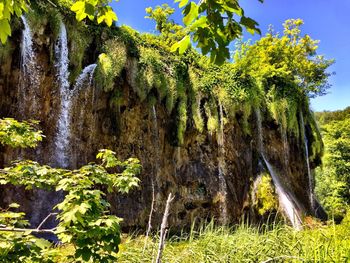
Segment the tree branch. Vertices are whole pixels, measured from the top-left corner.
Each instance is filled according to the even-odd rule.
[[[151,208],[149,216],[148,227],[146,233],[144,248],[143,249],[143,254],[145,250],[146,249],[147,243],[151,229],[152,229],[152,217],[154,209],[155,197],[155,193],[154,182],[152,179],[152,199]]]
[[[50,233],[55,234],[55,232],[56,228],[48,229],[34,229],[18,228],[0,227],[0,233],[1,231],[14,232],[25,232],[42,233]]]
[[[163,252],[165,241],[165,237],[167,233],[167,220],[169,215],[170,205],[174,198],[171,193],[170,193],[167,200],[165,209],[163,217],[161,226],[160,239],[157,258],[156,261],[156,263],[161,263],[162,252]]]
[[[54,216],[58,214],[59,213],[50,213],[39,225],[39,226],[35,229],[40,230],[44,223],[52,216]]]

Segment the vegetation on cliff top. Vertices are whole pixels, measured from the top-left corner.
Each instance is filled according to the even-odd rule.
[[[246,16],[238,0],[222,1],[209,0],[197,2],[186,0],[177,0],[174,2],[179,2],[179,8],[182,9],[184,27],[176,28],[182,31],[183,38],[173,45],[173,50],[182,53],[191,46],[191,38],[202,51],[204,55],[211,53],[211,61],[221,65],[225,60],[231,58],[228,47],[231,42],[242,35],[243,27],[252,34],[256,33],[260,33],[257,22]],[[0,41],[4,44],[9,36],[11,36],[11,27],[10,23],[13,16],[19,17],[30,8],[32,4],[50,5],[54,7],[74,12],[77,21],[82,21],[88,18],[90,21],[95,21],[99,24],[103,22],[109,26],[118,19],[110,4],[111,0],[80,0],[76,1],[70,0],[35,1],[23,0],[17,0],[13,1],[5,0],[0,3]],[[263,0],[258,1],[263,2]]]
[[[301,36],[302,19],[288,20],[284,25],[284,34],[280,35],[271,31],[255,43],[239,43],[234,54],[234,63],[225,62],[220,66],[211,63],[209,58],[192,49],[176,54],[171,52],[171,46],[184,37],[184,32],[178,29],[182,27],[170,19],[175,10],[166,5],[147,9],[148,18],[155,20],[159,35],[141,34],[126,26],[108,28],[89,21],[78,25],[75,20],[68,12],[65,18],[70,40],[70,60],[72,72],[71,76],[72,80],[77,76],[88,57],[91,64],[91,52],[97,60],[96,80],[97,86],[113,94],[114,103],[118,108],[123,101],[123,95],[117,80],[125,70],[131,85],[141,101],[149,102],[150,107],[156,102],[164,104],[169,114],[176,117],[177,135],[172,144],[179,145],[184,144],[184,133],[192,126],[200,132],[207,131],[213,133],[217,131],[221,120],[237,122],[243,127],[246,133],[250,134],[251,126],[248,121],[255,109],[260,108],[264,114],[265,120],[274,121],[280,126],[283,133],[292,132],[298,137],[300,128],[298,124],[299,112],[303,113],[306,125],[312,126],[314,137],[313,156],[320,154],[322,144],[308,104],[309,97],[322,95],[329,86],[327,68],[334,62],[317,55],[317,41],[312,40],[308,35]],[[55,8],[38,0],[34,13],[40,13],[41,26],[48,26],[53,30],[58,29],[59,14]],[[223,116],[220,116],[219,107],[223,107]],[[35,19],[35,15],[29,16],[31,22]],[[45,13],[48,19],[42,19]],[[54,36],[59,34],[54,32]]]

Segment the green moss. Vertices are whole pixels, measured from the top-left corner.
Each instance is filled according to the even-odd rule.
[[[254,205],[258,211],[259,215],[264,215],[270,213],[274,211],[277,211],[278,207],[278,202],[272,183],[271,177],[267,174],[263,174],[260,179],[256,192],[256,203],[252,205]]]
[[[178,108],[178,126],[177,133],[178,143],[179,145],[183,145],[184,141],[184,135],[186,130],[187,122],[187,102],[186,98],[182,98],[179,103]]]
[[[74,21],[73,23],[67,23],[66,27],[69,41],[69,48],[70,50],[69,55],[69,59],[72,70],[70,76],[71,81],[75,80],[79,75],[82,69],[83,61],[87,51],[87,49],[93,40],[93,36],[91,36],[87,26],[83,23],[78,23]]]
[[[121,72],[125,66],[126,60],[127,59],[126,54],[126,49],[124,44],[111,40],[107,40],[104,47],[105,53],[100,54],[98,60],[96,71],[96,81],[98,85],[102,87],[104,91],[109,91],[113,90],[116,77],[120,76]]]
[[[169,114],[171,113],[173,109],[178,96],[177,90],[176,88],[177,84],[176,83],[176,79],[172,77],[168,79],[168,83],[166,99],[166,108]]]
[[[219,120],[217,106],[215,101],[209,101],[211,102],[206,102],[204,107],[207,118],[207,129],[210,134],[212,134],[218,131],[219,127]]]
[[[251,132],[249,121],[249,119],[251,115],[252,111],[252,107],[249,102],[245,102],[240,105],[240,110],[242,113],[242,118],[241,125],[245,134],[250,134]]]
[[[319,159],[323,156],[324,150],[324,145],[321,133],[315,118],[314,113],[310,110],[309,109],[307,117],[307,121],[311,127],[312,133],[312,138],[311,151],[310,160],[314,161],[315,160],[318,158]]]

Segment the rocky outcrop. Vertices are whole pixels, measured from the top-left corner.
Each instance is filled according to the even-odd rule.
[[[108,199],[112,206],[112,212],[124,218],[123,225],[127,227],[146,227],[152,200],[152,184],[154,184],[155,197],[154,225],[159,225],[168,193],[174,193],[175,199],[171,206],[170,226],[188,227],[194,219],[203,220],[220,219],[222,203],[226,202],[227,212],[227,222],[237,222],[243,214],[251,212],[250,192],[254,178],[260,172],[256,117],[251,114],[250,121],[250,133],[245,133],[239,123],[241,116],[236,114],[237,122],[224,124],[224,151],[220,151],[215,134],[211,135],[206,132],[200,133],[192,127],[191,121],[188,121],[183,145],[176,146],[176,116],[168,114],[163,101],[159,99],[154,108],[145,102],[140,102],[128,80],[133,71],[125,68],[115,84],[122,92],[123,96],[118,105],[111,103],[113,94],[104,91],[96,85],[85,86],[73,96],[71,112],[71,134],[68,154],[70,158],[70,169],[94,160],[98,149],[107,148],[114,150],[119,158],[138,157],[142,162],[141,187],[127,195],[109,195]],[[0,117],[13,117],[19,119],[37,119],[46,137],[37,149],[15,150],[0,145],[0,165],[4,166],[18,158],[26,158],[52,165],[57,165],[54,154],[56,133],[60,99],[53,58],[54,37],[41,35],[34,38],[34,46],[37,57],[37,67],[40,85],[25,91],[21,90],[20,79],[20,47],[21,31],[15,31],[10,43],[14,48],[11,55],[0,63]],[[278,171],[283,184],[300,205],[304,213],[312,214],[309,199],[307,169],[303,147],[299,138],[288,137],[287,147],[283,141],[278,127],[273,121],[266,118],[263,124],[264,141],[266,156]],[[23,204],[22,208],[27,212],[33,224],[40,222],[48,213],[49,207],[59,200],[58,194],[35,190],[26,192],[23,188],[4,187],[0,194],[0,200],[4,205],[14,201]],[[223,173],[227,187],[226,201],[220,192],[219,171],[219,157],[225,159]],[[18,95],[22,91],[29,95],[24,102]]]

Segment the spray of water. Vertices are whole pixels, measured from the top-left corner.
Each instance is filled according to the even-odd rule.
[[[279,202],[285,214],[288,218],[294,228],[298,230],[302,229],[301,219],[297,208],[295,204],[296,202],[290,196],[284,188],[279,179],[278,175],[275,171],[273,167],[269,162],[265,156],[265,152],[263,140],[262,125],[260,109],[258,107],[256,110],[256,114],[258,130],[258,148],[261,155],[268,169],[273,181],[279,200]]]

